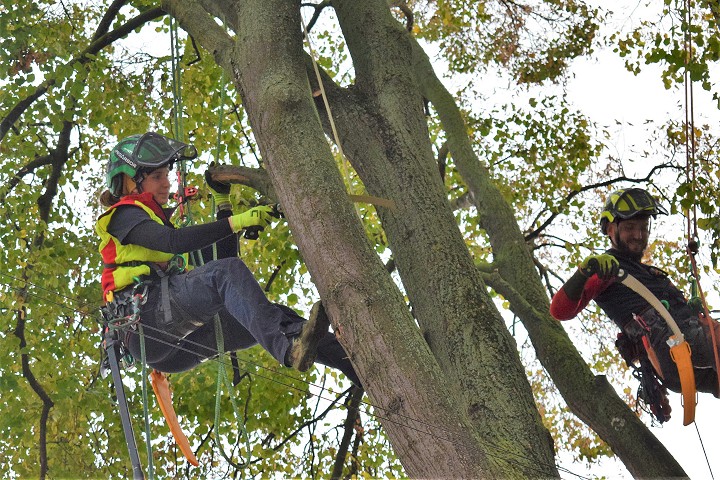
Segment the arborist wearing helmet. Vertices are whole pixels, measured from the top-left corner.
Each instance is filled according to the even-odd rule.
[[[717,392],[717,379],[714,369],[714,356],[708,332],[698,323],[698,315],[689,305],[683,294],[671,281],[666,272],[641,262],[648,244],[652,218],[669,213],[647,191],[639,188],[615,190],[608,198],[600,216],[600,230],[610,238],[611,248],[602,254],[589,256],[581,262],[576,272],[553,297],[550,312],[557,320],[568,320],[573,318],[594,300],[622,331],[617,344],[626,361],[639,360],[645,356],[652,362],[652,368],[664,386],[674,391],[681,391],[677,368],[671,359],[667,340],[671,334],[669,327],[656,310],[640,295],[616,280],[620,269],[632,275],[663,303],[677,323],[691,348],[697,391]]]
[[[283,365],[305,371],[316,361],[342,371],[355,385],[361,385],[345,352],[329,329],[325,313],[316,308],[308,322],[288,307],[270,302],[248,268],[238,256],[237,234],[249,227],[265,227],[271,219],[272,207],[260,206],[234,216],[229,200],[229,185],[216,182],[206,173],[206,178],[215,196],[217,221],[176,229],[169,220],[173,210],[166,207],[170,196],[169,172],[174,162],[194,158],[198,155],[194,147],[152,132],[123,139],[111,151],[107,172],[107,189],[100,197],[101,203],[108,208],[99,218],[96,224],[104,266],[101,283],[106,306],[114,316],[127,316],[132,306],[133,290],[139,280],[148,287],[141,306],[139,321],[145,328],[146,363],[157,370],[170,373],[188,370],[214,355],[217,349],[213,318],[218,314],[222,325],[226,351],[248,348],[258,343]],[[210,248],[215,243],[219,258],[189,270],[185,268],[188,252]],[[122,338],[134,358],[140,359],[140,341],[136,325],[128,325]]]

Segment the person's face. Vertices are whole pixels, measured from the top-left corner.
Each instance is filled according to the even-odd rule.
[[[166,166],[152,171],[145,176],[141,184],[142,191],[152,193],[153,197],[158,204],[163,205],[167,204],[169,200],[171,184],[169,177],[170,169]]]
[[[650,217],[644,216],[611,223],[608,226],[608,234],[614,248],[638,260],[641,258],[648,244],[650,228]]]

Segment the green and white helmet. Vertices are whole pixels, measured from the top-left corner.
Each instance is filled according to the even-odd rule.
[[[123,187],[122,174],[126,174],[136,182],[141,183],[143,174],[166,165],[172,166],[175,161],[192,159],[197,157],[197,150],[192,146],[153,132],[149,132],[142,135],[133,135],[123,139],[111,151],[107,168],[106,183],[112,194],[117,197],[121,196]]]
[[[657,214],[667,215],[668,211],[661,205],[646,190],[639,188],[629,188],[616,190],[610,194],[600,215],[600,224],[603,235],[607,233],[607,228],[608,224],[618,220],[625,220],[640,215],[646,215],[655,217]]]

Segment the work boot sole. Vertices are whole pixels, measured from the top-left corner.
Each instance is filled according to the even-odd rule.
[[[293,342],[290,357],[291,363],[294,368],[300,371],[307,371],[314,363],[317,353],[318,344],[328,331],[330,322],[324,309],[321,302],[317,301],[313,306],[310,313],[310,317],[303,327],[299,335]]]

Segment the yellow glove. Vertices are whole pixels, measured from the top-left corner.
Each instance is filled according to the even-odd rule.
[[[271,220],[273,211],[273,207],[269,206],[259,206],[250,209],[242,213],[228,217],[231,228],[234,233],[237,233],[246,228],[251,227],[259,227],[259,229],[264,228]]]
[[[596,273],[601,280],[608,280],[617,276],[620,268],[618,260],[614,256],[607,254],[601,254],[599,255],[590,255],[580,263],[579,268],[580,271],[584,276],[589,277]]]

